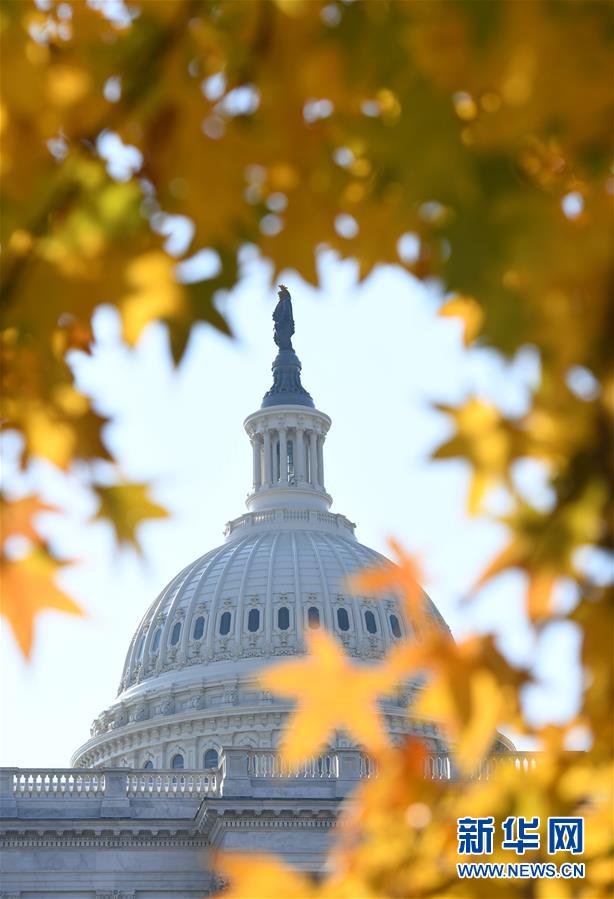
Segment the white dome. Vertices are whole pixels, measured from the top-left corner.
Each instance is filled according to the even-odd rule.
[[[245,524],[238,529],[240,536],[202,556],[177,575],[151,605],[136,631],[128,652],[119,692],[125,700],[145,689],[160,688],[171,680],[178,685],[192,680],[259,670],[267,659],[304,651],[304,633],[310,627],[321,625],[335,635],[350,655],[366,659],[380,656],[409,629],[396,596],[375,599],[350,595],[347,577],[362,569],[385,562],[381,555],[355,541],[346,524],[315,522],[319,527],[289,527],[285,519],[293,510],[278,510],[279,523]],[[346,519],[325,513],[330,519]]]
[[[167,767],[179,760],[188,767],[201,767],[206,754],[231,746],[276,747],[290,704],[259,688],[257,673],[280,657],[304,652],[307,629],[323,627],[335,636],[348,654],[366,662],[381,657],[398,639],[413,636],[398,596],[377,597],[351,594],[348,576],[386,561],[382,555],[356,542],[353,524],[342,515],[327,512],[332,500],[325,488],[323,446],[331,420],[316,408],[300,382],[300,363],[281,331],[282,344],[274,366],[274,383],[261,408],[246,419],[245,428],[252,445],[253,489],[246,502],[250,511],[226,525],[226,542],[189,565],[168,584],[144,615],[130,643],[116,701],[93,722],[90,739],[73,756],[74,765],[121,765]],[[412,720],[405,709],[413,691],[409,684],[396,699],[383,702],[390,733],[418,732],[437,741],[437,730],[431,723]],[[432,603],[425,597],[431,616],[445,630],[447,626]]]

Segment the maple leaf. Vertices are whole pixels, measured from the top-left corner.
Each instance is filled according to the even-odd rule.
[[[150,519],[168,518],[168,512],[161,506],[151,501],[148,496],[148,485],[141,483],[125,483],[116,485],[106,486],[94,485],[94,490],[100,501],[100,505],[94,520],[108,520],[113,526],[118,543],[127,543],[138,549],[137,527],[144,521]]]
[[[291,717],[284,739],[281,755],[290,764],[296,764],[312,756],[325,745],[326,740],[335,729],[344,729],[369,751],[377,752],[387,745],[388,740],[377,706],[378,700],[391,691],[399,682],[398,673],[378,665],[370,666],[353,664],[330,635],[321,630],[307,634],[308,657],[282,663],[261,674],[259,680],[266,689],[296,700],[297,706]]]
[[[286,899],[311,899],[317,895],[317,887],[304,875],[290,868],[271,855],[260,853],[217,852],[213,859],[212,869],[230,882],[225,888],[223,895],[229,899],[244,897],[251,899],[271,899],[281,895]]]
[[[409,618],[416,635],[432,629],[433,624],[427,613],[428,598],[420,585],[423,576],[418,559],[406,552],[394,538],[389,538],[388,543],[392,553],[397,558],[397,562],[386,561],[382,564],[362,571],[350,577],[349,582],[351,591],[381,594],[388,592],[398,592],[403,600]]]
[[[515,435],[511,423],[507,421],[493,404],[477,398],[472,398],[457,409],[439,404],[437,408],[451,417],[455,425],[455,433],[451,439],[439,447],[433,454],[434,459],[465,458],[473,468],[468,499],[468,507],[470,514],[475,515],[481,511],[484,498],[490,489],[509,479],[509,466],[514,457]]]
[[[24,656],[30,657],[32,645],[34,621],[37,615],[46,611],[60,611],[75,615],[83,615],[81,608],[61,590],[54,582],[56,574],[63,566],[43,549],[37,548],[24,558],[14,561],[3,557],[0,561],[0,580],[2,587],[0,611],[7,619]]]
[[[42,502],[39,498],[34,496],[13,500],[8,499],[4,494],[0,493],[0,535],[3,541],[14,536],[21,536],[35,543],[42,543],[43,539],[35,528],[33,518],[40,512],[57,510],[55,506]]]
[[[399,680],[418,674],[427,675],[427,682],[412,707],[412,713],[439,722],[452,742],[457,763],[464,772],[471,772],[493,743],[498,725],[515,720],[518,713],[518,690],[527,680],[527,675],[509,665],[496,649],[491,636],[469,638],[457,644],[442,633],[432,632],[429,638],[417,644],[405,644],[395,647],[384,660],[384,665],[392,671],[396,669]]]

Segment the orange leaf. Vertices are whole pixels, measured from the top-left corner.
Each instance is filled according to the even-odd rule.
[[[375,752],[382,750],[389,743],[377,706],[378,699],[392,690],[399,680],[396,671],[382,666],[354,665],[340,649],[336,641],[324,631],[316,631],[307,636],[309,654],[306,658],[286,662],[267,670],[260,678],[261,685],[279,694],[297,700],[297,707],[290,719],[281,756],[290,764],[297,764],[322,749],[328,736],[337,728],[343,729],[369,750]]]
[[[82,610],[64,593],[54,584],[54,578],[61,565],[43,550],[37,549],[24,558],[16,561],[3,558],[0,567],[0,577],[2,588],[0,611],[8,620],[12,628],[16,639],[24,655],[29,658],[32,646],[34,618],[40,613],[49,610],[55,610],[82,616]]]
[[[350,588],[355,592],[363,592],[381,594],[391,591],[401,593],[409,618],[416,633],[430,629],[431,625],[426,612],[426,595],[420,585],[423,576],[417,558],[407,553],[394,538],[389,538],[389,546],[394,556],[398,559],[398,563],[386,562],[379,566],[359,572],[350,579]]]
[[[7,499],[4,495],[0,495],[0,529],[2,541],[17,535],[22,536],[36,543],[41,543],[41,538],[38,532],[34,529],[33,518],[37,513],[45,511],[54,511],[55,507],[45,503],[41,502],[39,498],[32,496],[12,501]]]

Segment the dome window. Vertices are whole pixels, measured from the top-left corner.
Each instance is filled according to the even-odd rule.
[[[318,608],[314,606],[310,606],[308,610],[308,624],[309,628],[314,629],[318,629],[320,626],[320,613]]]
[[[289,609],[285,606],[278,609],[277,620],[278,628],[283,631],[288,630],[290,622]]]
[[[203,767],[206,769],[217,768],[219,763],[218,752],[214,749],[208,749],[204,754],[204,758]]]
[[[153,762],[150,760],[146,760],[143,765],[143,769],[153,769]]]
[[[181,622],[177,621],[173,626],[171,634],[170,643],[171,647],[177,645],[179,641],[181,633]]]
[[[182,753],[178,753],[173,756],[171,763],[171,767],[174,769],[184,769],[184,757]]]
[[[231,618],[230,612],[224,612],[220,618],[219,631],[220,635],[225,636],[230,632]]]
[[[337,620],[338,626],[341,631],[348,631],[350,626],[348,613],[345,608],[337,608]]]
[[[372,611],[367,611],[365,614],[365,623],[367,631],[371,634],[375,634],[377,631],[377,626],[375,617]]]
[[[260,611],[257,609],[250,609],[248,617],[248,631],[253,633],[258,631],[260,624]]]
[[[151,647],[151,652],[154,653],[158,651],[160,645],[161,635],[161,629],[162,628],[158,627],[155,632]]]
[[[402,635],[399,620],[397,616],[391,613],[389,619],[391,630],[395,638],[399,639]]]
[[[371,612],[365,612],[365,625],[370,634],[377,634],[377,623],[375,619],[375,615]]]
[[[194,624],[193,633],[193,639],[198,640],[202,639],[204,632],[204,628],[205,620],[203,616],[199,616],[196,620]]]

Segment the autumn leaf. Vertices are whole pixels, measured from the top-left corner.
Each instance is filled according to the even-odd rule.
[[[441,405],[436,408],[448,415],[455,424],[455,432],[451,439],[437,449],[431,458],[437,459],[460,458],[466,459],[472,469],[468,501],[469,512],[473,515],[479,514],[482,510],[485,497],[490,489],[508,481],[509,475],[509,467],[514,457],[515,432],[512,426],[492,404],[477,398],[472,398],[457,409]]]
[[[336,641],[324,631],[315,631],[307,635],[308,655],[301,659],[285,662],[262,673],[259,679],[263,687],[283,696],[296,700],[297,708],[293,713],[285,736],[282,751],[283,758],[292,765],[312,756],[321,749],[334,730],[343,729],[369,751],[377,752],[387,745],[388,740],[377,705],[378,700],[391,691],[398,683],[398,674],[381,666],[354,665],[343,652]],[[337,684],[339,690],[330,687]]]
[[[0,582],[2,586],[0,610],[9,622],[19,646],[26,657],[30,656],[32,646],[34,622],[39,614],[48,611],[60,611],[75,615],[83,615],[82,610],[55,583],[55,578],[62,565],[48,554],[45,550],[38,548],[22,559],[12,560],[3,557],[0,563]]]
[[[482,306],[472,297],[464,296],[455,296],[444,304],[438,311],[438,315],[444,317],[451,317],[461,319],[463,326],[463,334],[465,346],[469,346],[475,340],[479,333],[484,319],[484,314]]]
[[[421,674],[428,677],[412,707],[411,713],[439,723],[451,742],[457,764],[464,773],[470,773],[492,746],[498,726],[516,720],[518,713],[518,690],[527,680],[526,674],[512,667],[495,648],[492,637],[471,637],[457,644],[443,634],[433,632],[430,637],[418,643],[403,644],[393,649],[383,663],[391,671],[397,670],[398,680]]]
[[[396,558],[398,562],[385,561],[379,566],[364,570],[352,576],[349,580],[350,590],[355,593],[382,594],[389,592],[398,592],[404,603],[409,619],[416,634],[422,634],[432,628],[434,624],[427,611],[427,607],[430,603],[420,584],[423,576],[418,559],[407,553],[395,539],[390,538],[388,542],[391,552]]]
[[[94,490],[100,501],[100,505],[94,520],[108,520],[113,526],[118,544],[127,543],[138,549],[137,527],[146,520],[164,518],[168,517],[168,512],[161,506],[151,501],[148,496],[148,485],[139,483],[125,483],[116,485],[107,486],[95,485]]]
[[[21,536],[35,543],[40,543],[44,541],[34,526],[34,518],[41,512],[56,511],[56,507],[41,501],[37,496],[30,496],[15,500],[8,499],[4,494],[0,493],[0,535],[3,542],[14,536]]]

